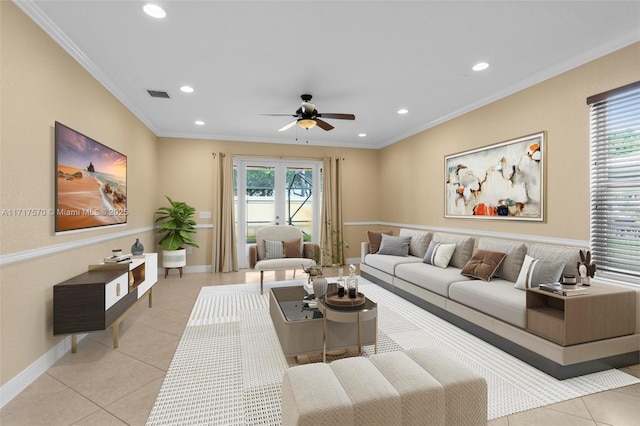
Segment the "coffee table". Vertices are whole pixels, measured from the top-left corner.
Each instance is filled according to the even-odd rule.
[[[303,299],[307,293],[302,286],[279,287],[270,289],[269,307],[270,315],[284,354],[286,357],[319,353],[323,353],[323,359],[326,359],[326,352],[358,346],[361,351],[363,345],[376,345],[377,352],[377,307],[376,303],[367,299],[360,315],[356,310],[347,311],[331,309],[327,310],[323,303],[318,303],[319,308],[309,308]]]

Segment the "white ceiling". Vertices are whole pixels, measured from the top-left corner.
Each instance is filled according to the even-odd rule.
[[[304,144],[380,148],[610,52],[640,40],[640,1],[212,1],[155,1],[167,11],[167,17],[158,21],[142,13],[142,1],[59,0],[39,1],[14,0],[17,4],[59,43],[158,136]],[[295,126],[285,132],[277,131],[293,118],[260,116],[264,113],[295,113],[302,93],[310,93],[319,113],[355,113],[356,121],[326,120],[336,128],[327,132],[317,127],[307,131]],[[172,99],[150,98],[147,89],[168,91]],[[490,68],[480,73],[470,69],[478,61],[490,62]],[[191,94],[181,93],[178,87],[188,84],[196,90]],[[398,108],[408,108],[409,114],[397,115]],[[195,126],[194,120],[205,120],[205,126]]]

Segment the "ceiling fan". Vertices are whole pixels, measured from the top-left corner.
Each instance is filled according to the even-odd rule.
[[[302,105],[296,110],[295,114],[261,114],[267,116],[291,116],[295,118],[294,120],[278,130],[281,131],[285,131],[297,124],[301,127],[307,130],[317,125],[326,131],[332,130],[335,127],[320,118],[351,120],[355,120],[355,115],[351,114],[335,113],[319,113],[316,109],[315,105],[310,102],[312,95],[308,94],[301,95]]]

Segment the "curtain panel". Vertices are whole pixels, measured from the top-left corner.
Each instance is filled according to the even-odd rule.
[[[344,251],[345,243],[343,239],[342,196],[343,165],[344,159],[337,157],[332,157],[328,156],[323,158],[323,172],[322,177],[323,181],[321,231],[322,265],[326,266],[334,264],[343,265],[345,260],[344,255]]]
[[[212,249],[212,270],[215,272],[224,272],[239,271],[236,246],[237,246],[235,227],[234,191],[233,168],[233,158],[231,154],[219,153],[218,155],[214,154],[214,165],[215,169],[214,178],[214,219]]]

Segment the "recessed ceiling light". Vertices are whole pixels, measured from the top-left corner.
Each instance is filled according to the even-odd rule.
[[[361,137],[365,137],[368,135],[365,133],[359,133],[358,136]]]
[[[408,112],[408,110],[404,108],[400,109],[396,112],[399,114],[407,114]]]
[[[160,19],[166,17],[166,13],[163,8],[156,4],[148,3],[143,6],[143,8],[144,12],[148,15],[152,17]]]
[[[473,66],[472,69],[475,71],[481,71],[487,69],[489,66],[489,64],[485,62],[480,62]]]
[[[205,123],[204,121],[200,120],[196,120],[194,123],[199,126],[203,126]]]
[[[180,90],[185,93],[193,93],[194,91],[193,87],[187,85],[183,85],[185,86],[180,87]]]

